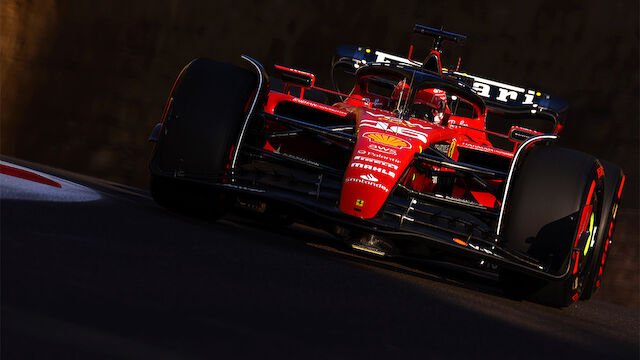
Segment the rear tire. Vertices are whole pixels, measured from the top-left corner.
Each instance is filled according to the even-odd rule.
[[[590,260],[594,255],[590,245],[595,236],[586,233],[592,216],[595,224],[599,223],[603,185],[602,178],[598,177],[599,162],[592,156],[572,150],[548,146],[543,146],[530,150],[516,174],[508,203],[503,235],[508,247],[531,257],[543,264],[550,273],[561,277],[557,280],[545,280],[529,276],[510,269],[502,269],[500,277],[510,294],[550,306],[562,307],[570,305],[580,297],[590,270],[588,265]],[[585,208],[586,229],[585,222],[581,223]]]
[[[206,182],[223,182],[228,174],[232,149],[238,138],[248,107],[248,103],[253,97],[257,87],[257,75],[247,70],[225,63],[209,59],[194,59],[182,72],[176,82],[170,96],[169,105],[150,164],[150,188],[152,196],[157,203],[174,211],[189,212],[197,212],[204,211],[213,215],[222,216],[226,207],[226,201],[223,193],[206,184]]]

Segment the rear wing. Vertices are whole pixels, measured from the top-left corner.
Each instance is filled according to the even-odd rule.
[[[514,120],[535,118],[544,122],[549,121],[549,126],[544,126],[544,132],[552,132],[556,133],[561,130],[564,125],[568,103],[564,100],[534,89],[511,85],[452,70],[443,69],[443,76],[467,83],[477,94],[482,97],[487,106],[490,116]],[[400,56],[361,46],[343,45],[337,48],[332,63],[332,78],[334,86],[339,92],[347,93],[353,82],[353,76],[358,68],[369,63],[382,63],[407,65],[421,67],[422,62]]]

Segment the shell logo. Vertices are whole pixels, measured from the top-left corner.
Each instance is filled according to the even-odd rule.
[[[381,144],[397,148],[410,148],[411,144],[406,141],[396,137],[391,136],[386,134],[376,133],[368,133],[363,135],[371,140],[370,141]]]

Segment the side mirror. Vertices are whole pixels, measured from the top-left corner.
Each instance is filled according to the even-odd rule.
[[[516,126],[512,126],[509,132],[509,138],[517,142],[523,142],[530,138],[534,136],[540,135],[544,134],[542,133],[537,131],[522,127]]]
[[[276,71],[280,76],[281,80],[286,84],[288,84],[305,88],[309,88],[314,87],[315,81],[315,75],[310,73],[278,65],[275,65]]]

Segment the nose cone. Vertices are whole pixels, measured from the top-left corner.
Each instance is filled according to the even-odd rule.
[[[380,177],[363,171],[360,175],[350,175],[346,177],[341,195],[340,206],[341,211],[350,215],[363,218],[373,218],[384,203],[391,189],[380,181]]]
[[[375,217],[382,206],[407,165],[413,157],[414,151],[411,142],[398,136],[376,132],[360,134],[352,158],[346,171],[340,201],[340,208],[343,213],[366,219]]]

